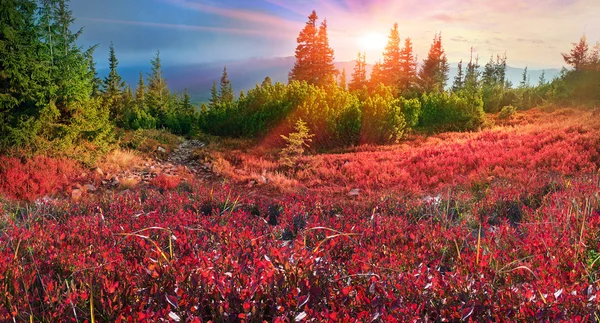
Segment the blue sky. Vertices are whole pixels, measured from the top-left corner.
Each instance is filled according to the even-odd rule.
[[[382,49],[372,46],[364,47],[364,37],[386,36],[394,22],[399,22],[401,38],[412,37],[417,57],[424,58],[435,33],[441,31],[445,48],[451,63],[468,57],[472,46],[485,64],[491,54],[507,53],[509,65],[522,67],[541,68],[559,67],[563,65],[560,53],[570,50],[570,43],[575,42],[585,32],[591,44],[600,39],[600,0],[510,0],[500,1],[478,0],[273,0],[230,0],[218,1],[194,0],[72,0],[70,6],[76,18],[76,27],[85,27],[80,43],[85,46],[99,44],[96,56],[99,69],[107,66],[108,46],[113,40],[121,66],[138,66],[147,64],[158,48],[165,65],[183,65],[196,63],[238,61],[253,58],[292,56],[296,45],[296,38],[310,12],[315,8],[320,17],[328,20],[330,41],[339,62],[355,59],[357,51],[367,51],[367,62],[372,63],[380,58]]]

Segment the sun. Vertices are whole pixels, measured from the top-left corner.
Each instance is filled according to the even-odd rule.
[[[358,39],[358,43],[362,51],[363,50],[383,50],[387,42],[387,37],[380,33],[372,32],[361,35]]]

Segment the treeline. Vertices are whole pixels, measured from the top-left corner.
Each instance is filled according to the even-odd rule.
[[[5,0],[0,10],[0,147],[3,152],[61,154],[88,162],[112,148],[118,139],[114,130],[165,129],[180,135],[207,134],[240,137],[262,137],[289,133],[298,119],[303,119],[313,136],[313,145],[319,147],[333,147],[367,143],[386,143],[400,140],[410,129],[418,128],[430,131],[476,130],[485,124],[485,112],[497,112],[506,107],[525,109],[548,102],[563,103],[599,101],[600,76],[599,45],[590,50],[585,37],[563,58],[573,69],[563,71],[560,77],[549,82],[542,77],[536,86],[530,86],[525,71],[522,83],[515,87],[506,80],[506,55],[495,55],[481,70],[478,57],[471,56],[465,67],[459,62],[459,73],[450,86],[447,82],[449,66],[442,44],[441,33],[435,36],[427,57],[418,67],[410,37],[401,41],[397,23],[391,30],[382,61],[375,64],[371,74],[367,75],[366,55],[359,53],[350,83],[346,85],[346,71],[338,71],[334,66],[334,51],[329,45],[326,19],[320,23],[314,10],[298,37],[295,65],[289,75],[289,84],[273,83],[269,78],[246,93],[234,94],[225,68],[220,82],[212,85],[210,102],[199,107],[192,104],[188,93],[173,93],[163,76],[159,51],[151,61],[152,69],[148,75],[141,74],[135,89],[123,81],[118,72],[118,61],[114,46],[110,46],[108,75],[103,79],[98,78],[93,57],[95,47],[84,49],[75,44],[82,31],[70,32],[74,19],[68,7],[68,0]]]

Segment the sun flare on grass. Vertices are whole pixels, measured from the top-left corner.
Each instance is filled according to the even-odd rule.
[[[384,34],[375,32],[369,32],[371,33],[366,33],[362,35],[358,38],[358,43],[361,50],[369,51],[374,50],[383,50],[387,42],[387,38]]]

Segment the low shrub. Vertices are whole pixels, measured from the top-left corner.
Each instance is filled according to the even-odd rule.
[[[517,109],[511,105],[507,105],[509,106],[504,106],[499,113],[498,116],[499,119],[504,120],[512,118],[515,115],[517,111]]]

